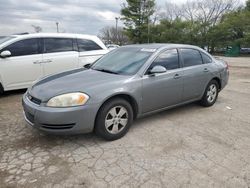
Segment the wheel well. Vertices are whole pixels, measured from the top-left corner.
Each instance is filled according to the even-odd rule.
[[[99,111],[103,105],[110,101],[111,100],[115,99],[116,98],[121,98],[125,100],[130,103],[131,106],[133,110],[133,115],[134,119],[136,118],[138,111],[138,105],[134,98],[131,96],[127,94],[119,94],[114,96],[113,96],[107,99],[100,107],[97,114],[99,113]]]
[[[221,88],[221,80],[217,77],[213,78],[212,80],[218,81],[217,82],[219,86],[219,91]]]

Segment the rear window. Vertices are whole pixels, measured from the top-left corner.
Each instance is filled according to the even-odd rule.
[[[73,48],[73,39],[67,38],[44,38],[44,52],[46,53],[63,52],[70,51],[74,51]]]
[[[86,51],[101,50],[102,48],[97,44],[93,41],[85,39],[77,39],[78,47],[79,51],[81,52]]]
[[[203,64],[203,63],[200,52],[198,50],[192,49],[180,49],[180,52],[182,57],[184,61],[184,67],[195,66],[195,65],[199,65]]]

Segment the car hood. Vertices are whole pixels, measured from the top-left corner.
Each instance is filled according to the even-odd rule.
[[[94,92],[96,92],[98,87],[102,85],[101,89],[107,85],[114,84],[118,82],[122,84],[123,81],[127,80],[130,76],[112,74],[98,71],[90,69],[78,69],[69,71],[49,76],[39,81],[32,86],[29,90],[29,94],[36,98],[42,100],[40,101],[47,102],[51,98],[58,95],[67,93],[72,92],[83,92],[90,95]]]

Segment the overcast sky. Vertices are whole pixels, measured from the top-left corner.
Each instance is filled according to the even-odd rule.
[[[41,26],[44,32],[56,32],[56,22],[59,22],[59,30],[64,32],[73,33],[93,34],[97,35],[102,28],[106,26],[110,26],[115,25],[115,17],[120,15],[121,4],[126,0],[6,0],[0,0],[0,35],[7,35],[15,33],[26,32],[33,32],[34,30],[31,25],[36,25]],[[157,5],[163,5],[168,0],[156,0]],[[179,3],[183,3],[187,0],[172,0],[172,2]]]

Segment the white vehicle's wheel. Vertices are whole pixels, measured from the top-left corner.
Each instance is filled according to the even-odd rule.
[[[4,93],[4,90],[2,84],[0,82],[0,95]]]

